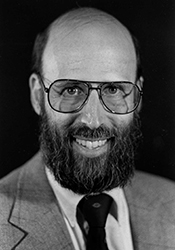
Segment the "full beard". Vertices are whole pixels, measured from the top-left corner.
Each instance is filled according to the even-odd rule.
[[[111,129],[103,125],[95,129],[91,129],[88,127],[80,124],[74,125],[75,118],[71,118],[67,123],[59,127],[55,123],[51,123],[44,110],[41,117],[40,134],[40,145],[45,165],[48,167],[54,176],[56,181],[63,187],[73,191],[75,193],[85,195],[100,193],[104,191],[108,191],[116,187],[120,187],[122,188],[130,181],[134,171],[134,166],[135,150],[141,136],[141,134],[138,116],[136,114],[133,120],[128,126],[122,127],[116,126],[113,122],[113,128]],[[107,152],[97,157],[89,158],[73,150],[73,144],[76,136],[90,139],[111,138],[108,140],[109,146]]]

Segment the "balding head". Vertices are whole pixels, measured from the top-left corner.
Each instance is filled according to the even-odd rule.
[[[78,9],[72,10],[61,16],[57,19],[49,26],[45,32],[38,36],[36,40],[34,51],[34,65],[33,70],[42,73],[43,69],[43,53],[47,63],[51,58],[53,56],[54,50],[60,51],[61,49],[64,54],[64,49],[68,52],[66,46],[71,49],[73,43],[79,47],[83,45],[82,43],[83,41],[86,50],[90,43],[90,42],[95,44],[98,51],[98,46],[103,46],[111,42],[115,43],[120,53],[124,51],[128,53],[128,58],[133,61],[135,60],[136,68],[141,66],[138,64],[140,63],[139,56],[137,52],[137,49],[133,43],[133,39],[128,31],[117,19],[110,15],[102,11],[96,9],[90,8],[82,8]],[[81,40],[82,36],[84,36],[84,41]],[[97,42],[101,40],[101,44]]]

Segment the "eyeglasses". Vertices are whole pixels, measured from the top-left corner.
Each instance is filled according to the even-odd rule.
[[[48,95],[48,101],[52,109],[58,112],[65,113],[74,113],[78,112],[87,104],[90,94],[92,90],[96,90],[98,93],[100,101],[105,110],[111,113],[116,114],[128,114],[134,111],[138,106],[140,102],[142,94],[142,90],[137,85],[127,81],[105,82],[83,81],[79,80],[67,79],[62,79],[56,80],[48,87],[50,88],[45,87],[44,83],[41,76],[39,75],[44,90]],[[98,87],[92,87],[95,83]]]

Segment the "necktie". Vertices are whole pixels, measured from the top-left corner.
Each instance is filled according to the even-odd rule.
[[[100,194],[98,195],[92,195],[87,197],[85,196],[79,203],[78,207],[83,215],[86,221],[88,222],[89,228],[87,236],[86,249],[89,250],[108,250],[107,244],[106,242],[105,223],[106,225],[107,216],[111,207],[112,199],[109,195],[105,194]]]

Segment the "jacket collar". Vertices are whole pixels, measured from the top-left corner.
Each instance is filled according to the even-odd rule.
[[[31,247],[36,245],[38,249],[56,249],[59,247],[60,250],[63,249],[73,250],[74,249],[63,218],[55,197],[48,183],[45,173],[43,164],[41,162],[41,157],[39,153],[21,170],[18,181],[18,188],[16,197],[12,211],[9,220],[10,224],[15,227],[15,232],[18,228],[21,233],[17,242],[15,246],[20,246],[20,249],[26,249],[26,246],[31,246]]]

